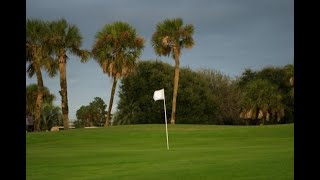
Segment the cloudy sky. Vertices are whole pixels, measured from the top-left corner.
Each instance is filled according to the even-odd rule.
[[[181,17],[185,24],[193,24],[195,28],[194,38],[195,42],[194,48],[182,51],[181,66],[193,69],[208,68],[218,70],[227,75],[234,77],[240,76],[246,67],[254,70],[258,70],[266,66],[280,66],[293,63],[294,53],[294,0],[288,0],[53,0],[26,0],[26,17],[31,19],[36,18],[46,20],[56,20],[63,17],[70,23],[78,26],[83,37],[83,44],[81,48],[92,49],[95,34],[105,25],[117,21],[124,21],[136,28],[138,34],[144,37],[147,42],[140,60],[159,59],[170,64],[175,65],[172,59],[155,55],[150,42],[152,34],[157,23],[167,18]],[[70,56],[67,65],[67,75],[69,110],[69,119],[76,120],[76,111],[83,105],[88,105],[96,97],[100,97],[108,104],[109,102],[112,80],[104,74],[96,62],[92,58],[86,63],[80,63],[78,57]],[[56,97],[55,104],[60,106],[61,100],[59,93],[59,75],[51,79],[43,71],[44,83]],[[36,78],[27,78],[25,84],[36,83]],[[113,113],[116,109],[118,100],[117,93],[113,107]]]

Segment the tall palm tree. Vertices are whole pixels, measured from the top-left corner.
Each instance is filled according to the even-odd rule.
[[[58,20],[50,22],[49,26],[50,30],[50,46],[55,55],[56,61],[58,61],[59,66],[60,78],[60,85],[61,89],[59,92],[61,96],[61,104],[64,123],[64,128],[65,130],[69,129],[68,106],[67,86],[66,69],[66,65],[68,57],[67,54],[68,53],[75,55],[81,58],[81,62],[85,62],[89,59],[90,53],[89,51],[81,49],[80,47],[82,43],[82,37],[78,28],[76,25],[69,25],[66,20],[62,18]]]
[[[183,27],[183,21],[180,17],[175,19],[167,19],[157,24],[156,29],[152,36],[152,45],[154,48],[156,54],[159,55],[168,56],[172,55],[175,62],[175,68],[174,87],[172,105],[171,124],[175,124],[176,101],[177,97],[179,77],[179,64],[180,64],[179,60],[181,53],[181,49],[185,48],[189,49],[193,47],[194,41],[192,36],[194,32],[194,28],[192,24],[188,24]]]
[[[140,56],[144,47],[144,39],[136,34],[136,30],[127,23],[125,22],[118,21],[111,24],[108,24],[103,27],[101,31],[97,32],[95,36],[95,42],[93,46],[92,53],[95,59],[102,69],[109,77],[113,77],[113,82],[110,100],[108,108],[107,117],[105,125],[109,127],[110,121],[110,116],[112,108],[113,100],[116,88],[117,82],[120,78],[128,75],[135,68],[137,60]]]
[[[27,19],[26,26],[26,63],[29,64],[27,68],[27,72],[30,79],[35,73],[37,78],[37,97],[35,111],[34,115],[35,117],[34,128],[35,132],[40,130],[40,117],[43,100],[43,88],[44,88],[42,75],[41,68],[45,68],[51,78],[56,74],[56,65],[50,55],[50,50],[47,45],[47,36],[48,28],[47,23],[41,20],[35,19]]]

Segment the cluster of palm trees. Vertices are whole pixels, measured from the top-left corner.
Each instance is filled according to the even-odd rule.
[[[62,102],[61,104],[64,123],[64,129],[69,129],[68,108],[67,88],[66,69],[67,52],[79,56],[83,62],[89,58],[90,52],[86,50],[82,50],[80,47],[82,42],[82,38],[79,29],[74,25],[69,25],[65,19],[49,22],[36,19],[27,19],[26,28],[26,62],[29,63],[27,70],[29,77],[32,77],[36,73],[38,88],[38,93],[34,115],[35,116],[34,129],[35,131],[39,131],[40,119],[40,115],[42,107],[43,95],[43,80],[41,70],[42,67],[47,71],[50,77],[52,77],[56,75],[58,69],[59,69],[61,90],[59,92],[62,98]]]
[[[43,69],[48,73],[50,77],[54,77],[59,70],[60,78],[60,84],[61,106],[63,117],[64,129],[69,129],[68,108],[67,83],[66,74],[67,54],[72,54],[78,56],[82,62],[86,62],[92,56],[107,75],[113,78],[113,82],[111,94],[105,126],[110,126],[110,115],[117,83],[120,78],[127,76],[133,71],[136,66],[138,58],[141,56],[144,45],[144,38],[137,35],[136,31],[132,26],[125,22],[118,21],[104,26],[101,30],[96,33],[95,40],[92,51],[81,49],[82,41],[82,37],[77,26],[68,24],[64,18],[54,21],[45,21],[37,19],[27,19],[26,26],[26,61],[28,65],[27,71],[29,78],[36,74],[38,86],[38,92],[35,110],[34,114],[35,118],[35,131],[39,131],[39,126],[43,97],[43,82],[41,69]],[[179,71],[179,60],[182,48],[192,48],[194,44],[192,36],[194,32],[194,27],[190,24],[183,26],[183,21],[180,17],[175,19],[167,19],[157,24],[156,29],[152,36],[152,45],[157,55],[172,56],[175,62],[174,92],[173,93],[171,124],[175,123],[176,100],[178,91]]]

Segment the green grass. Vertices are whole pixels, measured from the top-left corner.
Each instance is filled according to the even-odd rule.
[[[30,133],[26,133],[26,179],[34,180],[41,179],[117,179],[144,179],[148,180],[155,179],[167,180],[172,179],[206,179],[215,180],[219,179],[260,180],[294,179],[294,125],[242,126],[187,125],[168,125],[170,150],[166,149],[165,125],[139,125],[115,126],[107,128],[87,129],[76,129],[67,131]]]

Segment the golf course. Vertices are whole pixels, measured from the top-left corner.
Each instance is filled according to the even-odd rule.
[[[146,124],[144,125],[125,125],[95,128],[84,128],[53,132],[48,131],[26,133],[26,179],[30,180],[71,179],[145,179],[159,179],[163,180],[178,179],[218,179],[261,180],[294,179],[294,124],[287,124],[252,126],[201,125],[185,124],[168,125],[169,143],[170,149],[167,151],[165,124]]]

